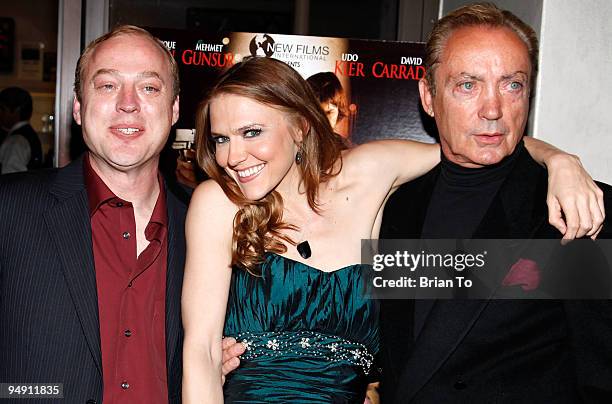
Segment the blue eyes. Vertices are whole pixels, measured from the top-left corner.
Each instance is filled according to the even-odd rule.
[[[97,86],[97,89],[108,92],[113,90],[116,87],[112,84],[107,84],[109,83],[105,84],[104,84]]]
[[[147,85],[149,86],[144,86],[143,88],[146,93],[156,93],[160,91],[159,89],[153,86]]]
[[[244,130],[243,136],[246,138],[252,138],[260,135],[261,131],[261,129],[249,129],[245,131]]]
[[[469,81],[467,82],[463,82],[458,84],[457,86],[460,91],[469,92],[473,92],[476,88],[476,84],[473,82]],[[523,83],[515,81],[514,81],[504,85],[506,89],[510,90],[511,91],[519,91],[523,89],[524,85]]]
[[[229,140],[229,138],[225,136],[213,136],[212,138],[214,143],[218,144],[222,144],[228,142]]]
[[[261,129],[248,129],[243,131],[242,136],[246,139],[254,138],[260,135],[262,131]],[[222,144],[226,143],[230,141],[230,139],[228,136],[218,135],[212,137],[213,142],[217,144]]]
[[[120,85],[112,83],[105,83],[96,86],[96,90],[97,89],[104,92],[112,92],[119,91]],[[155,94],[161,92],[160,87],[156,85],[146,84],[139,87],[140,91],[145,94]]]

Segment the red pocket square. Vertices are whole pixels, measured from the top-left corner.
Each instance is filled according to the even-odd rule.
[[[510,270],[503,280],[502,283],[503,286],[520,286],[525,291],[530,291],[535,289],[539,286],[541,278],[540,269],[535,261],[528,259],[520,258],[517,262],[513,264]]]

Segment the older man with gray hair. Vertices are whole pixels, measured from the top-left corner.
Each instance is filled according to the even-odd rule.
[[[419,83],[424,111],[435,119],[440,136],[443,162],[426,175],[401,187],[389,200],[385,209],[380,237],[389,239],[446,238],[466,239],[471,238],[558,238],[558,233],[547,221],[546,191],[547,173],[526,153],[522,140],[529,110],[530,93],[537,73],[538,45],[534,31],[514,15],[491,4],[476,4],[455,10],[436,24],[427,44],[426,57],[427,76]],[[602,402],[612,396],[612,301],[508,300],[383,300],[381,310],[383,377],[381,385],[383,402],[412,403],[551,403]],[[589,218],[568,219],[569,233],[583,236],[591,226]],[[602,207],[612,209],[611,187],[600,183],[599,206],[592,206],[595,212]],[[610,221],[604,223],[600,237],[611,237]],[[561,217],[551,217],[550,222],[560,224]]]

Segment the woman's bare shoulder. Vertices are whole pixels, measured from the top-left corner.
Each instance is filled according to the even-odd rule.
[[[342,157],[342,166],[343,176],[347,178],[358,179],[362,181],[372,180],[377,181],[385,176],[385,157],[394,143],[384,140],[370,142],[355,146],[343,152]]]
[[[189,212],[193,214],[209,216],[226,215],[233,217],[238,210],[238,206],[231,201],[217,182],[213,180],[206,180],[197,186],[192,196],[189,208]]]

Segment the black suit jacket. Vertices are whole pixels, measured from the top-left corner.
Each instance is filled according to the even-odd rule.
[[[64,383],[64,403],[101,403],[103,387],[97,294],[87,193],[84,185],[82,158],[62,169],[10,175],[0,178],[0,382],[39,383]],[[187,204],[177,198],[170,188],[166,192],[169,221],[166,304],[166,342],[169,402],[180,402],[182,359],[182,328],[180,318],[180,302],[185,254],[184,225]],[[40,403],[47,400],[35,399],[31,402]]]
[[[612,393],[612,307],[611,301],[465,300],[396,300],[381,302],[382,361],[383,375],[381,382],[383,402],[412,403],[551,403],[610,400]],[[547,173],[523,150],[510,174],[501,187],[475,233],[473,238],[560,238],[558,231],[548,224],[546,203]],[[439,165],[424,176],[401,187],[389,200],[385,209],[380,238],[413,239],[420,238],[427,210],[440,170]],[[606,208],[608,215],[612,208],[611,187],[600,184],[606,193]],[[610,238],[610,223],[606,223],[600,238]]]

